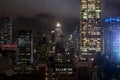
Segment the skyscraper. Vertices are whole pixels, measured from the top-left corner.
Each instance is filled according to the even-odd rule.
[[[95,59],[92,57],[96,54],[101,52],[102,50],[101,45],[102,47],[102,45],[101,41],[102,43],[101,34],[102,34],[101,29],[101,24],[100,26],[101,21],[100,17],[101,11],[101,0],[80,0],[80,51],[81,55],[80,59],[85,60],[91,60]]]
[[[113,59],[114,57],[114,60],[120,57],[118,57],[120,54],[120,34],[119,36],[120,32],[120,18],[105,18],[104,21],[105,22],[104,27],[104,36],[105,34],[104,39],[104,46],[105,50],[103,51],[107,54],[106,55]],[[118,61],[120,60],[115,60]]]
[[[80,53],[80,25],[77,25],[73,33],[72,32],[72,37],[71,41],[73,46],[74,46],[75,51],[75,55],[78,55],[79,57]]]
[[[55,54],[55,45],[56,47],[55,41],[56,37],[55,36],[55,31],[51,31],[51,41],[49,41],[49,56]]]
[[[56,40],[54,41],[59,42],[61,39],[61,35],[63,34],[62,31],[60,23],[57,23],[55,30],[56,38]]]
[[[60,54],[59,52],[55,58],[55,73],[56,79],[61,80],[61,79],[64,80],[73,80],[75,78],[74,65],[73,59],[74,57],[74,49],[72,48],[68,51],[64,51],[64,53]]]
[[[46,35],[42,32],[38,32],[37,35],[37,44],[36,49],[37,57],[37,61],[43,60],[47,60],[48,54],[48,41]]]
[[[18,55],[17,60],[18,58],[17,62],[18,60],[18,64],[23,64],[28,65],[32,63],[33,63],[33,44],[32,35],[32,31],[28,30],[20,30],[19,32],[18,45]]]
[[[51,42],[55,43],[55,31],[51,31]]]
[[[12,44],[12,23],[9,17],[1,17],[0,20],[0,45],[11,44]]]

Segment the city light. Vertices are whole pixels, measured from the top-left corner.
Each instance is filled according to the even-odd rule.
[[[51,31],[51,33],[55,33],[55,31]]]
[[[113,42],[113,52],[119,54],[120,54],[120,39],[118,38],[117,40],[116,38]]]
[[[120,59],[120,39],[119,30],[117,30],[113,32],[115,33],[112,34],[111,41],[111,45],[112,55],[116,58],[116,62],[120,61],[117,59]]]
[[[4,48],[17,48],[18,45],[14,44],[15,45],[8,44],[7,45],[3,45]]]
[[[110,21],[116,22],[120,22],[120,18],[107,18],[103,21],[108,22],[112,22]]]
[[[112,48],[113,52],[112,50],[112,55],[115,55],[116,61],[117,62],[119,62],[120,56],[120,37],[115,37],[117,38],[113,39]]]
[[[56,26],[59,27],[62,25],[59,23],[58,22]]]

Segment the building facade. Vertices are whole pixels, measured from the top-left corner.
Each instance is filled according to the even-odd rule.
[[[33,45],[32,32],[31,30],[21,30],[19,31],[18,40],[18,50],[17,61],[18,63],[16,64],[23,64],[28,65],[32,63],[33,63]]]
[[[58,53],[55,58],[55,69],[53,69],[55,72],[55,80],[59,80],[63,79],[64,80],[73,80],[73,78],[76,78],[75,74],[74,61],[73,62],[74,58],[74,49],[73,48],[68,51],[64,51],[62,54]]]
[[[76,54],[78,58],[80,55],[80,25],[77,25],[73,33],[72,32],[72,37],[70,41],[71,41],[73,48],[74,46],[75,52],[75,56]]]
[[[105,18],[104,21],[104,53],[106,53],[106,55],[110,57],[111,58],[113,58],[111,60],[115,59],[114,60],[119,58],[118,55],[119,57],[120,49],[120,34],[119,36],[120,32],[120,18]],[[115,60],[118,61],[120,60]]]
[[[11,44],[12,44],[12,23],[9,17],[1,17],[0,20],[0,45]]]
[[[55,45],[56,47],[55,41],[56,43],[55,39],[56,39],[55,35],[56,35],[54,30],[52,31],[51,32],[51,40],[49,42],[49,56],[51,56],[55,54]]]
[[[55,37],[56,37],[55,41],[58,42],[61,40],[61,35],[63,34],[62,29],[60,23],[57,23],[56,27],[55,28]]]
[[[101,34],[102,35],[101,27],[100,22],[101,24],[101,19],[100,14],[101,16],[101,0],[80,0],[80,52],[81,54],[80,57],[81,55],[80,59],[83,60],[91,60],[95,59],[93,58],[95,54],[100,53],[101,53],[102,49],[102,41],[101,36],[102,38]]]
[[[43,60],[47,60],[48,54],[48,48],[49,50],[48,45],[48,41],[46,35],[43,33],[38,32],[37,35],[37,39],[36,52],[37,56],[35,57],[37,57],[37,61]]]

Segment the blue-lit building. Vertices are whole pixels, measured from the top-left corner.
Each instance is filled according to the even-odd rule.
[[[21,65],[22,64],[28,65],[32,63],[33,63],[33,44],[32,31],[30,30],[20,30],[18,36],[18,51],[17,60],[17,64]]]
[[[116,60],[114,58],[118,59],[114,56],[119,56],[120,54],[120,18],[105,18],[104,20],[105,24],[104,29],[104,36],[103,34],[104,38],[104,52],[108,55],[113,59]]]

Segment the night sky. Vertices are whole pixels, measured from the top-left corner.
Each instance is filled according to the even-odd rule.
[[[80,5],[80,1],[78,0],[0,0],[0,16],[7,16],[12,17],[13,21],[13,26],[15,30],[22,29],[32,29],[35,34],[38,31],[43,31],[48,35],[52,29],[53,30],[55,28],[55,24],[58,22],[60,22],[62,25],[63,32],[66,34],[68,34],[72,33],[75,28],[76,25],[79,24]],[[120,0],[102,0],[102,17],[113,17],[120,16],[120,4],[119,6]]]

